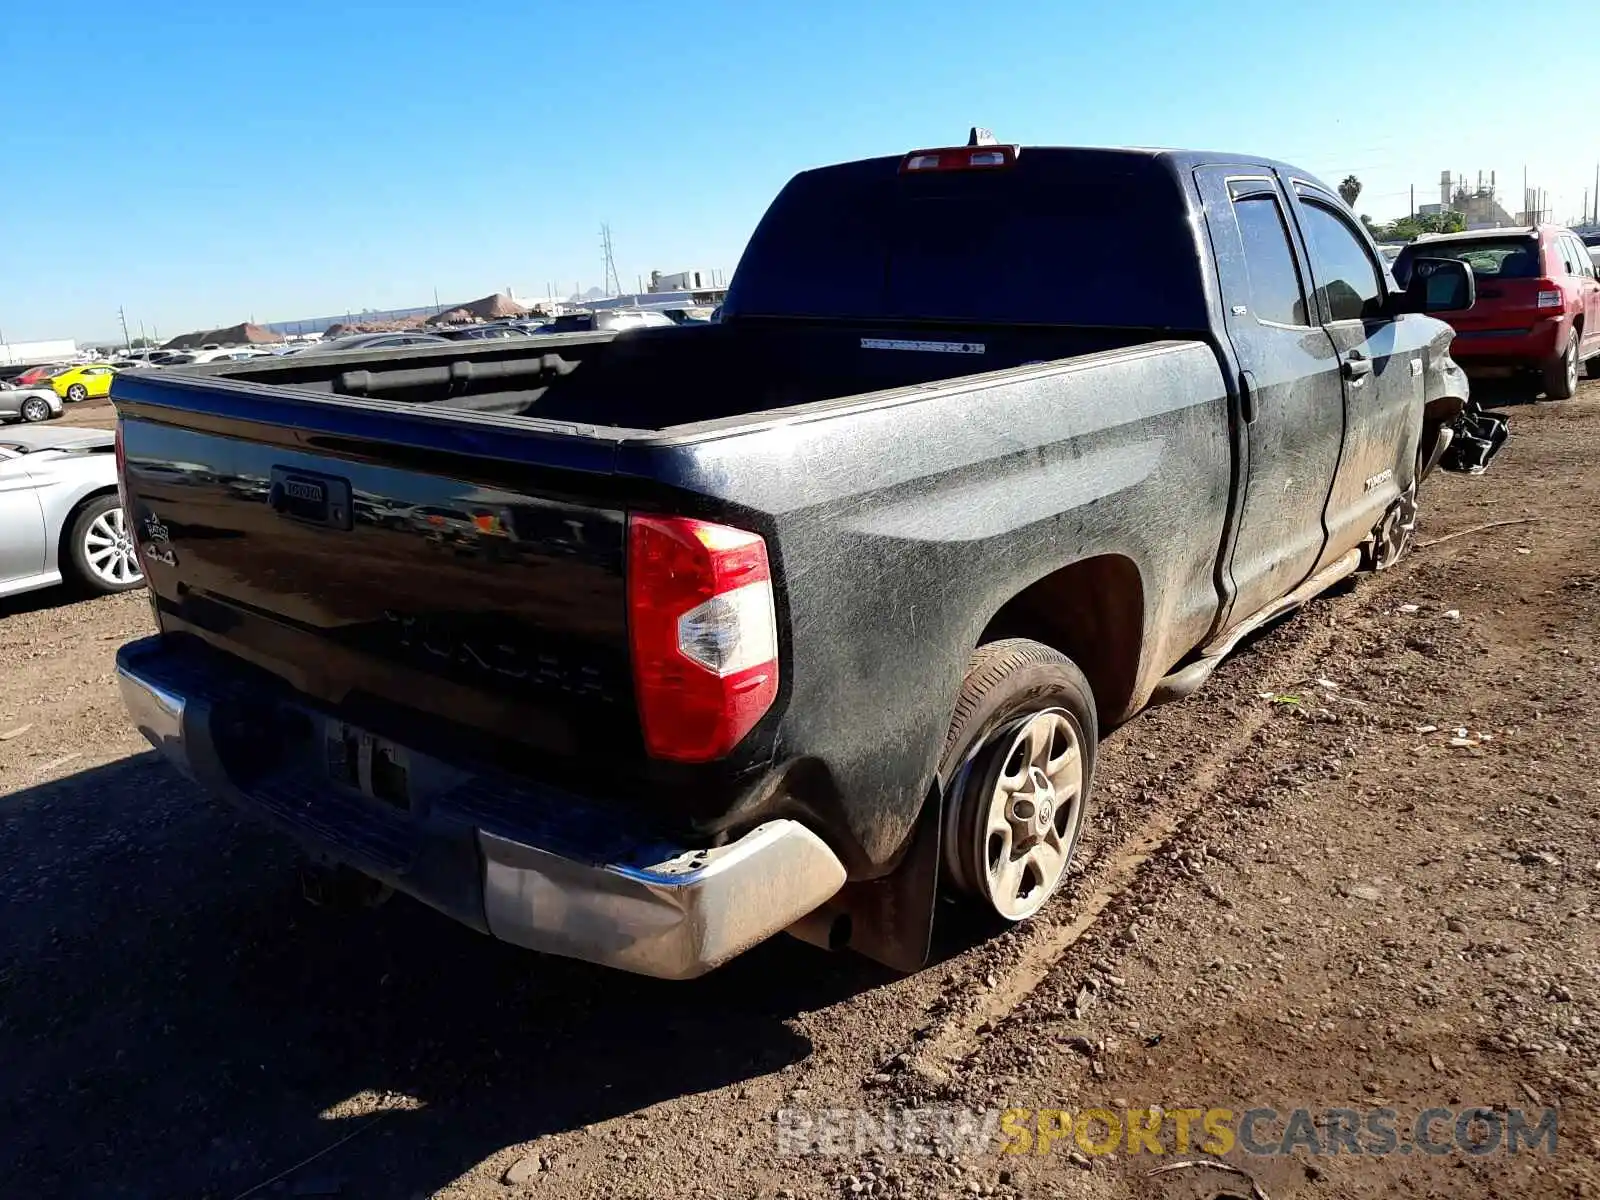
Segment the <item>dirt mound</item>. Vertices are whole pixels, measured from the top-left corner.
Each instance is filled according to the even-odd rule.
[[[428,319],[428,324],[456,324],[501,319],[526,315],[531,309],[520,304],[507,295],[496,293],[462,305]]]
[[[364,333],[393,332],[421,328],[428,320],[420,315],[391,320],[344,322],[336,322],[325,331],[324,337],[331,338],[352,334]]]
[[[163,348],[176,350],[193,349],[212,344],[220,346],[268,344],[283,342],[283,335],[247,322],[223,328],[192,332],[180,335],[165,343]]]

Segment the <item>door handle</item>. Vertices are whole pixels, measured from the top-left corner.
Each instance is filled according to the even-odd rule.
[[[1352,351],[1344,360],[1341,367],[1341,375],[1347,380],[1358,381],[1370,375],[1373,369],[1370,361],[1360,351]]]
[[[1244,369],[1241,374],[1240,389],[1241,411],[1242,418],[1245,423],[1252,423],[1256,416],[1255,400],[1256,382],[1252,372]]]

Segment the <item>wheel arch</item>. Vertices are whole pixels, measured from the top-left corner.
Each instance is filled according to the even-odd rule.
[[[65,506],[53,548],[56,558],[54,565],[57,570],[64,570],[65,565],[71,562],[69,542],[75,522],[85,506],[97,498],[107,495],[117,496],[117,488],[114,484],[91,487],[78,494]]]
[[[1466,397],[1454,394],[1444,394],[1428,400],[1423,407],[1421,427],[1415,463],[1409,464],[1415,474],[1415,480],[1419,485],[1430,475],[1447,447],[1440,444],[1447,430],[1451,430],[1468,403]]]
[[[984,626],[976,645],[1008,638],[1025,638],[1048,646],[1072,660],[1090,682],[1103,730],[1127,717],[1138,705],[1142,664],[1145,656],[1147,591],[1139,566],[1127,555],[1112,552],[1072,561],[1031,583],[1004,602]]]

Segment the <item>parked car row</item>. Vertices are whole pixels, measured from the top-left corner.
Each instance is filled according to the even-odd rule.
[[[86,362],[35,367],[21,373],[0,390],[0,421],[18,420],[29,423],[44,421],[63,415],[63,402],[79,402],[108,395],[117,366],[103,362]]]
[[[305,355],[361,350],[412,348],[461,342],[496,341],[552,334],[586,332],[617,332],[649,328],[669,328],[679,325],[707,323],[708,318],[692,309],[664,310],[633,308],[618,308],[564,314],[547,320],[511,319],[462,326],[360,333],[289,348],[281,354]]]

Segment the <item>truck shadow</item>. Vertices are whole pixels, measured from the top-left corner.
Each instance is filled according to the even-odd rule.
[[[430,1194],[505,1148],[773,1073],[808,1056],[811,1044],[789,1021],[887,978],[863,959],[829,955],[781,937],[699,982],[667,985],[497,945],[402,897],[373,912],[342,916],[306,907],[293,880],[294,848],[202,797],[149,754],[0,796],[0,901],[8,913],[0,960],[0,1108],[8,1135],[0,1155],[0,1194],[109,1197],[238,1196],[354,1133],[348,1142],[257,1192],[407,1198]],[[630,1144],[605,1142],[622,1176]],[[572,1138],[547,1148],[558,1174]]]
[[[1496,410],[1545,403],[1547,399],[1540,385],[1534,380],[1516,377],[1502,378],[1481,378],[1471,382],[1471,396],[1484,410]]]
[[[49,587],[21,593],[0,599],[0,619],[53,609],[96,598],[64,584],[57,584]]]

